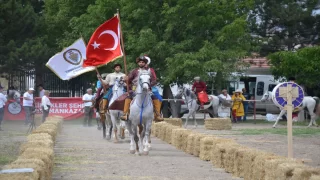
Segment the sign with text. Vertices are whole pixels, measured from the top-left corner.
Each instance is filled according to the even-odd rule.
[[[49,116],[51,116],[55,115],[64,117],[65,120],[77,119],[83,117],[84,115],[84,106],[82,100],[83,99],[79,97],[77,98],[51,97],[53,98],[49,97],[50,101],[51,101],[52,105],[50,109]],[[9,101],[6,103],[4,116],[4,120],[25,120],[25,113],[24,109],[22,105],[22,98],[21,98],[20,102],[13,101]],[[36,97],[35,102],[36,110],[36,114],[42,114],[41,103],[41,99]]]

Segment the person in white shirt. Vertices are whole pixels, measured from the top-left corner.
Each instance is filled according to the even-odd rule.
[[[100,81],[102,81],[103,84],[107,86],[108,89],[106,94],[104,95],[103,100],[103,109],[99,109],[100,113],[104,114],[104,113],[108,111],[108,103],[112,96],[112,88],[115,83],[115,82],[118,78],[119,81],[121,78],[124,79],[126,75],[125,74],[121,72],[122,67],[121,64],[115,64],[114,67],[114,72],[107,75],[105,80],[102,80],[102,77],[99,75],[97,76]]]
[[[46,91],[45,89],[44,94],[41,100],[41,106],[43,114],[42,118],[42,122],[44,122],[48,116],[50,111],[50,107],[52,106],[50,99],[48,98],[50,94],[50,93],[47,89]]]
[[[221,117],[225,118],[226,117],[230,117],[230,116],[232,101],[231,97],[228,93],[226,89],[223,89],[221,93],[218,97],[221,103],[220,104],[218,108],[218,116]]]
[[[44,95],[45,91],[45,89],[44,89],[42,84],[41,84],[39,85],[38,86],[39,92],[39,96],[41,99]]]
[[[26,125],[30,123],[31,123],[32,114],[34,110],[34,100],[33,96],[34,88],[29,88],[29,90],[28,91],[24,93],[23,98],[23,105],[25,112],[26,117],[25,121],[25,125]]]
[[[4,111],[5,103],[7,102],[7,98],[6,97],[3,93],[3,88],[0,84],[0,131],[2,131],[1,125],[4,115]]]
[[[84,95],[82,99],[84,103],[84,111],[85,115],[84,124],[82,125],[87,126],[91,126],[91,122],[93,113],[93,102],[92,104],[93,100],[92,90],[90,87],[88,90],[87,88],[87,93]]]

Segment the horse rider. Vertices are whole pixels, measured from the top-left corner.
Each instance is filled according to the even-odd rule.
[[[206,92],[206,83],[202,81],[201,82],[200,76],[199,78],[198,76],[194,78],[194,82],[192,88],[192,92],[193,90],[196,94],[198,98],[198,94],[203,91],[204,92]],[[200,101],[200,108],[202,109],[204,108],[203,104],[204,106],[204,102]]]
[[[131,71],[128,77],[128,84],[131,89],[131,91],[132,92],[128,93],[128,97],[125,99],[125,103],[124,107],[123,116],[121,116],[121,120],[122,120],[126,121],[128,117],[129,112],[130,104],[133,98],[133,91],[135,91],[137,85],[139,72],[146,69],[145,65],[148,63],[148,59],[144,56],[139,56],[141,57],[136,58],[136,63],[137,63],[139,67]],[[163,118],[160,117],[160,113],[158,110],[158,108],[154,108],[155,114],[155,121],[163,121]],[[152,98],[153,106],[156,107],[161,107],[161,104],[159,100],[155,99],[155,96],[153,95],[150,97]],[[157,82],[156,83],[156,78],[150,69],[151,79],[151,87],[155,86]]]
[[[112,88],[116,81],[116,79],[120,79],[118,80],[122,79],[120,78],[124,79],[126,75],[125,74],[121,72],[122,66],[119,64],[115,64],[113,68],[114,68],[114,72],[107,75],[105,80],[102,80],[101,76],[98,75],[99,81],[100,79],[102,83],[103,82],[104,86],[105,84],[107,88],[108,89],[106,94],[103,97],[103,109],[100,109],[100,113],[106,113],[108,109],[108,103],[112,96]]]
[[[154,117],[156,120],[157,114],[156,112],[160,113],[161,111],[162,98],[158,91],[158,90],[154,85],[152,88],[152,92],[154,96],[154,101],[158,101],[158,103],[154,103],[154,110],[155,108]],[[152,75],[153,76],[154,76],[156,81],[157,81],[157,77],[154,69],[150,67],[149,66],[150,62],[151,64],[151,60],[149,56],[148,55],[144,55],[147,60],[147,62],[145,66],[145,69],[149,71]]]
[[[103,86],[101,84],[101,80],[98,79],[96,85],[95,101],[95,107],[98,112],[99,110],[99,104],[97,103],[99,100],[100,99],[103,97],[103,93],[101,93],[103,89]],[[105,79],[108,74],[106,73],[102,73],[104,74],[101,74],[102,79]]]

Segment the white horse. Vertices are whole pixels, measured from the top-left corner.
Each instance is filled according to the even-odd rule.
[[[188,113],[185,124],[185,129],[187,126],[189,117],[192,115],[194,122],[194,126],[197,127],[197,123],[196,120],[195,115],[197,111],[205,111],[209,113],[210,117],[212,117],[217,116],[218,112],[219,102],[219,98],[216,96],[212,95],[208,95],[209,101],[208,103],[204,104],[204,108],[200,110],[200,106],[197,102],[197,97],[194,92],[184,87],[179,87],[178,93],[177,96],[182,95],[186,98],[185,99],[187,106],[189,112]],[[211,110],[210,108],[211,106]]]
[[[150,149],[150,145],[148,141],[149,139],[152,122],[153,118],[154,118],[152,101],[151,96],[149,89],[151,89],[150,80],[151,82],[151,76],[149,72],[144,70],[139,73],[138,78],[137,87],[135,92],[135,96],[130,106],[130,112],[127,124],[127,126],[131,136],[130,149],[130,153],[135,153],[139,154],[143,153],[146,155],[148,155]],[[141,125],[143,129],[139,137],[138,138],[137,131],[137,126]],[[136,147],[134,147],[134,142],[136,143]]]
[[[316,122],[317,115],[314,112],[315,109],[317,105],[317,101],[318,97],[305,96],[302,103],[302,107],[299,107],[299,110],[304,110],[302,109],[307,108],[310,116],[311,118],[310,122],[308,126],[309,127],[311,127],[313,125],[318,126]],[[272,93],[271,91],[267,91],[263,96],[261,100],[263,102],[268,101],[272,101]],[[275,128],[282,116],[285,115],[286,111],[285,109],[281,109],[281,111],[279,115],[276,120],[275,125],[274,123],[273,128]]]
[[[120,115],[124,112],[121,110],[109,110],[109,114],[112,122],[112,125],[114,129],[114,142],[117,143],[118,141],[118,137],[117,133],[118,131],[118,127],[117,122],[120,121],[120,127],[120,135],[121,139],[123,139],[125,138],[124,133],[126,127],[126,123],[123,121],[121,121],[120,120]],[[114,85],[113,84],[112,90],[113,94],[110,100],[109,107],[113,104],[112,103],[122,95],[124,94],[124,81],[121,76],[121,78],[119,79],[117,78]]]

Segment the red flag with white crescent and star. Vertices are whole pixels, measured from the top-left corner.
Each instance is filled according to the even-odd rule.
[[[86,59],[83,63],[83,67],[92,66],[97,66],[104,65],[115,60],[123,55],[123,53],[121,49],[120,40],[120,24],[118,16],[117,15],[115,16],[104,23],[97,28],[91,37],[86,49]]]

